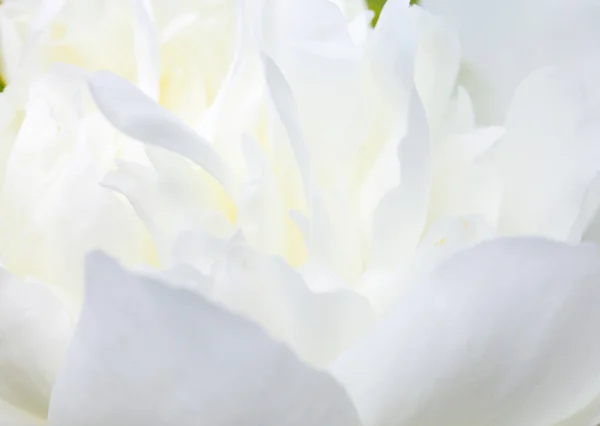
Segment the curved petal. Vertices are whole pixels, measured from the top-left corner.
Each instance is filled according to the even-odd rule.
[[[286,130],[303,182],[307,205],[311,203],[312,180],[310,158],[305,139],[300,124],[297,120],[295,101],[291,88],[276,63],[269,57],[265,55],[263,59],[265,70],[265,77],[271,98],[278,116]]]
[[[536,68],[560,62],[582,52],[600,53],[600,28],[597,24],[600,18],[600,4],[594,0],[558,0],[554,1],[538,0],[423,0],[419,3],[425,8],[444,16],[458,29],[467,61],[461,78],[473,97],[479,121],[494,124],[501,124],[513,92],[522,79]]]
[[[318,293],[310,291],[302,277],[282,259],[278,257],[264,255],[240,244],[230,248],[225,261],[221,263],[215,279],[214,298],[235,312],[246,315],[266,328],[274,337],[287,343],[300,357],[311,365],[319,367],[328,365],[344,350],[364,335],[373,322],[374,314],[367,299],[347,289]]]
[[[128,136],[145,143],[161,147],[185,156],[208,172],[228,190],[232,190],[233,180],[229,171],[218,155],[205,140],[173,115],[153,101],[133,85],[123,78],[108,72],[99,72],[90,77],[89,84],[90,88],[99,109],[116,128]]]
[[[385,5],[371,39],[365,49],[365,60],[368,67],[370,80],[370,98],[369,113],[374,116],[368,136],[362,142],[358,159],[357,172],[362,185],[361,201],[365,215],[370,219],[373,211],[383,196],[390,190],[397,186],[400,176],[397,152],[399,139],[405,135],[408,119],[409,102],[414,84],[415,57],[417,52],[418,42],[417,26],[418,16],[414,8],[410,8],[401,0],[390,0]]]
[[[195,128],[208,110],[216,102],[223,88],[229,83],[228,72],[235,64],[237,40],[236,33],[240,29],[236,8],[243,2],[236,0],[209,1],[203,0],[152,0],[155,25],[160,35],[161,70],[160,101],[161,105],[173,112],[182,120]],[[211,143],[216,143],[210,135],[204,134]],[[255,88],[247,86],[244,90],[249,91]]]
[[[339,384],[326,374],[312,370],[299,362],[287,348],[271,340],[255,325],[231,314],[190,292],[170,287],[158,281],[129,274],[103,254],[95,253],[88,258],[86,303],[62,374],[53,391],[49,419],[53,426],[143,425],[147,426],[170,425],[189,426],[201,424],[220,425],[244,424],[253,425],[297,425],[350,426],[359,424],[356,412]]]
[[[583,410],[579,412],[574,416],[553,426],[598,426],[600,423],[600,395],[594,402],[590,404]]]
[[[47,425],[45,421],[41,419],[24,412],[20,410],[0,399],[0,424],[14,426],[42,426]]]
[[[413,89],[409,107],[409,123],[407,132],[399,144],[397,153],[400,164],[400,181],[398,186],[390,191],[378,204],[373,217],[373,262],[379,265],[384,264],[393,264],[411,254],[421,238],[426,222],[431,182],[431,167],[430,160],[431,144],[429,127],[421,101],[417,91]]]
[[[241,135],[247,132],[253,133],[260,125],[260,117],[264,109],[265,87],[263,68],[258,47],[253,33],[252,4],[236,0],[235,7],[238,16],[237,47],[227,75],[220,86],[215,99],[202,117],[197,130],[212,143],[214,148],[234,171],[243,170],[244,156],[240,141]]]
[[[141,0],[130,0],[132,4],[134,15],[135,41],[135,45],[137,72],[137,81],[138,85],[143,92],[153,100],[158,100],[159,92],[160,68],[160,49],[158,35],[153,25],[151,4],[147,1]]]
[[[361,92],[361,50],[352,41],[347,23],[341,10],[328,0],[291,0],[285,1],[265,0],[260,22],[262,49],[278,66],[293,92],[297,112],[296,119],[303,132],[307,148],[311,155],[311,167],[316,181],[338,180],[349,172],[349,161],[345,161],[353,152],[352,148],[363,127],[364,105]]]
[[[478,158],[502,137],[504,129],[500,127],[483,127],[471,132],[456,136],[435,147],[432,153],[432,179],[430,203],[428,213],[430,223],[440,217],[450,215],[481,214],[490,225],[497,226],[503,192],[503,183],[495,171],[484,165],[478,163]],[[516,152],[520,152],[518,147]]]
[[[47,287],[34,283],[24,282],[12,276],[6,270],[0,270],[0,424],[7,425],[19,424],[16,419],[20,417],[46,418],[51,390],[71,338],[74,323],[66,307]],[[15,421],[5,421],[4,416]]]
[[[348,22],[348,29],[353,42],[358,46],[363,46],[372,32],[372,28],[371,24],[375,15],[375,12],[369,9],[366,0],[330,0],[339,7]]]
[[[116,256],[128,265],[143,263],[155,264],[156,256],[147,231],[127,202],[98,184],[112,166],[119,144],[114,132],[99,113],[85,114],[87,91],[83,70],[63,65],[55,68],[31,85],[22,123],[7,162],[5,181],[0,190],[0,253],[5,266],[13,273],[23,277],[32,276],[53,287],[71,300],[75,306],[80,303],[83,290],[83,263],[85,255],[89,250],[102,249]]]
[[[23,34],[19,33],[18,26],[14,19],[27,12],[25,10],[21,10],[22,6],[21,2],[12,2],[3,6],[0,10],[0,44],[2,53],[1,64],[2,76],[5,83],[10,83],[15,80],[18,72],[20,59],[22,54],[24,39]]]
[[[597,333],[600,326],[600,253],[594,245],[571,246],[540,239],[501,239],[479,245],[454,256],[437,268],[428,278],[416,283],[388,317],[384,319],[362,343],[342,356],[333,367],[334,374],[349,389],[365,425],[409,425],[430,426],[444,424],[471,426],[545,426],[554,424],[583,410],[600,394],[600,376],[597,369],[600,345]]]
[[[242,146],[248,172],[248,176],[241,185],[236,222],[239,228],[243,230],[244,236],[252,246],[266,253],[275,254],[285,254],[286,235],[288,218],[284,206],[283,199],[274,174],[267,163],[267,159],[257,140],[249,136],[245,136],[242,140]]]
[[[496,145],[484,157],[498,172],[504,187],[498,226],[502,233],[510,235],[533,234],[561,240],[579,241],[583,232],[598,206],[599,198],[590,192],[600,171],[600,87],[597,76],[600,71],[600,62],[587,59],[536,70],[519,86],[511,103],[505,127],[506,132]]]

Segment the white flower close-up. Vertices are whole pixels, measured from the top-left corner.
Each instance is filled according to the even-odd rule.
[[[4,0],[0,2],[0,71],[4,87],[0,100],[0,426],[234,426],[597,426],[600,421],[600,0],[420,0],[389,0],[377,16],[362,0]]]

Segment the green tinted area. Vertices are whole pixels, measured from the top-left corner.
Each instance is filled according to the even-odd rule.
[[[0,92],[4,92],[3,91],[6,86],[6,84],[2,75],[0,71]],[[0,5],[2,5],[3,0],[0,0]],[[1,50],[0,52],[0,57],[1,55]]]
[[[369,8],[375,12],[375,15],[373,19],[372,24],[374,27],[377,22],[381,11],[386,1],[387,0],[367,0],[368,6]],[[419,0],[410,0],[410,5],[418,4]]]

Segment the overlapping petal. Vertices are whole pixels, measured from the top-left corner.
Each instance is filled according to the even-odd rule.
[[[571,243],[598,238],[600,194],[596,65],[598,5],[590,0],[544,2],[488,2],[424,0],[425,10],[401,0],[389,0],[374,31],[367,27],[371,16],[360,0],[267,0],[263,1],[161,0],[69,0],[4,4],[0,10],[3,69],[10,84],[0,98],[0,257],[7,268],[21,277],[32,276],[64,294],[76,314],[80,297],[83,253],[100,247],[148,278],[126,272],[105,256],[96,253],[89,260],[87,296],[77,335],[52,398],[52,426],[211,424],[359,424],[355,409],[333,378],[302,365],[329,366],[346,387],[366,425],[583,425],[597,418],[600,384],[593,368],[600,348],[596,342],[599,256],[594,245],[568,246],[543,240],[503,240],[476,245],[499,235],[539,235]],[[41,296],[22,336],[7,328],[9,347],[48,346],[49,360],[1,351],[0,421],[29,424],[43,418],[64,343],[51,332],[36,334],[47,312]],[[0,299],[0,311],[21,318],[4,301],[29,301],[33,286],[10,279],[11,297]],[[57,59],[96,72],[90,80],[92,105],[82,71],[72,67],[50,67]],[[276,344],[252,320],[291,349]],[[360,339],[375,322],[373,334]]]
[[[273,341],[255,324],[233,315],[190,292],[172,288],[162,282],[124,272],[116,262],[101,254],[92,254],[88,260],[86,302],[64,369],[54,389],[50,411],[50,424],[63,426],[124,425],[195,425],[199,423],[217,425],[247,424],[258,425],[319,425],[359,426],[356,412],[341,386],[324,373],[313,370],[300,363],[286,347]]]
[[[71,339],[75,321],[71,315],[66,304],[44,284],[32,282],[23,282],[2,268],[0,276],[0,421],[7,425],[26,425],[41,424],[46,417],[51,392]]]
[[[81,300],[83,276],[82,260],[88,250],[101,247],[132,265],[140,263],[155,263],[156,257],[146,229],[126,201],[98,185],[103,177],[113,166],[120,144],[115,134],[100,115],[93,112],[87,93],[84,72],[72,67],[58,67],[31,86],[31,95],[24,111],[24,117],[7,160],[4,184],[0,190],[0,255],[6,267],[12,272],[22,277],[31,276],[55,288],[71,301],[75,309]]]
[[[357,406],[365,425],[524,425],[539,426],[555,424],[574,415],[596,401],[600,391],[600,378],[596,369],[600,348],[597,332],[600,322],[600,312],[597,308],[600,298],[600,251],[593,245],[570,246],[541,239],[502,239],[483,244],[453,256],[430,275],[416,284],[361,344],[347,352],[333,366],[334,375],[345,385]]]
[[[457,28],[464,51],[464,59],[461,80],[467,87],[474,100],[479,121],[488,124],[501,124],[505,116],[514,91],[524,78],[537,68],[559,63],[582,54],[596,55],[600,53],[599,28],[597,24],[600,14],[600,5],[594,0],[559,0],[555,1],[533,0],[481,1],[475,0],[422,0],[421,6],[444,17]]]

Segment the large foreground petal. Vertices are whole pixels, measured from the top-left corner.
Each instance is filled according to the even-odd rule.
[[[417,425],[421,426],[448,425],[475,426],[549,426],[574,415],[589,406],[600,394],[600,375],[597,370],[600,348],[598,333],[600,326],[600,253],[594,245],[569,246],[540,239],[502,239],[480,245],[452,257],[427,278],[416,284],[402,301],[362,344],[346,353],[333,367],[334,373],[347,387],[366,425],[388,426]]]
[[[158,281],[129,274],[121,269],[115,262],[101,254],[92,254],[88,260],[86,302],[64,370],[53,391],[49,419],[53,426],[88,426],[245,425],[266,426],[300,425],[347,426],[359,424],[355,410],[341,387],[331,377],[303,366],[284,345],[273,342],[254,324],[230,314],[190,292],[169,287]]]

